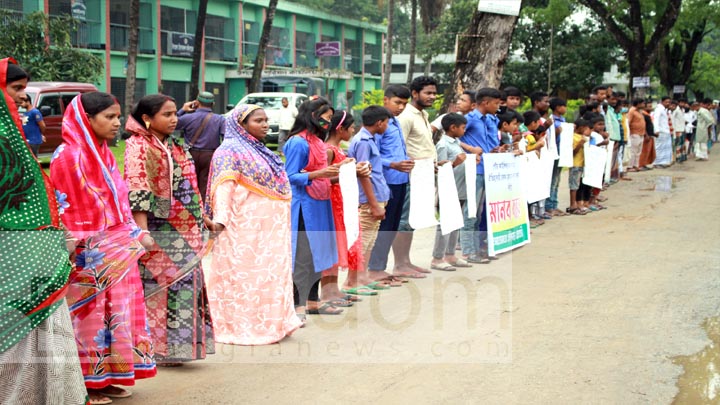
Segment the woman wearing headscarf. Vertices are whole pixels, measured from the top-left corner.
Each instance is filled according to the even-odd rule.
[[[109,397],[125,398],[131,395],[130,391],[114,386],[119,385],[133,386],[136,379],[149,378],[156,374],[152,344],[147,328],[143,288],[138,269],[138,259],[146,252],[141,244],[142,239],[150,247],[150,237],[136,226],[130,210],[127,187],[106,141],[114,139],[120,128],[120,107],[116,98],[107,93],[94,92],[75,97],[65,110],[62,127],[63,142],[54,153],[50,168],[53,182],[60,205],[61,222],[78,242],[75,265],[71,274],[68,299],[86,386],[93,404],[104,404],[112,402]]]
[[[211,269],[206,271],[208,293],[216,339],[220,343],[247,345],[260,345],[278,342],[301,326],[293,305],[293,296],[290,221],[290,186],[282,160],[262,143],[269,127],[267,115],[263,109],[254,105],[240,105],[226,120],[224,141],[214,154],[210,170],[210,180],[206,208],[219,232],[213,250]]]
[[[292,189],[291,215],[293,256],[293,277],[295,292],[295,304],[298,315],[304,319],[307,305],[307,313],[338,314],[343,310],[328,304],[321,305],[319,295],[319,282],[322,271],[329,269],[338,262],[338,258],[330,197],[330,178],[338,176],[340,166],[336,164],[328,165],[327,148],[324,140],[329,130],[330,121],[334,112],[328,101],[321,97],[302,104],[288,140],[283,151],[286,157],[286,169]]]
[[[25,141],[16,105],[24,98],[28,75],[9,58],[0,60],[0,247],[0,354],[0,404],[83,404],[87,398],[65,296],[67,283],[71,268],[66,240],[60,226],[57,202],[51,185]]]
[[[214,353],[213,331],[208,307],[201,260],[204,252],[202,203],[192,158],[171,135],[177,124],[177,110],[174,99],[165,95],[157,94],[143,97],[134,108],[126,123],[126,131],[132,135],[126,142],[125,161],[125,179],[128,183],[130,207],[135,221],[142,231],[150,235],[153,246],[146,257],[141,260],[140,269],[145,291],[148,320],[158,365],[177,366],[183,362],[205,358],[207,354]]]

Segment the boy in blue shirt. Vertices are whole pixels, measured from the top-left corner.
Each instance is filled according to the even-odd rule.
[[[385,207],[390,197],[390,191],[383,174],[383,162],[376,141],[387,130],[388,122],[393,116],[386,108],[378,106],[369,106],[362,113],[363,128],[352,138],[348,151],[348,156],[354,158],[360,164],[371,164],[371,176],[358,178],[359,192],[359,217],[363,257],[363,266],[356,272],[349,272],[343,291],[349,294],[362,294],[368,287],[377,289],[381,282],[375,282],[368,276],[368,261],[377,236],[380,223],[385,217]],[[384,289],[389,287],[379,287]]]
[[[34,155],[37,157],[39,152],[40,145],[46,141],[44,134],[46,127],[42,115],[39,110],[32,107],[31,97],[27,93],[21,105],[26,111],[23,116],[23,129],[27,141]]]

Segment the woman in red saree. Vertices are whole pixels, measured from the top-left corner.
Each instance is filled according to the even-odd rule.
[[[113,385],[133,386],[136,379],[149,378],[156,374],[152,344],[148,332],[143,290],[138,268],[138,259],[146,252],[140,244],[144,237],[149,247],[149,237],[136,226],[130,210],[127,187],[106,141],[114,138],[120,127],[120,107],[116,99],[107,93],[94,92],[75,97],[65,110],[62,129],[63,142],[54,153],[50,168],[63,224],[78,242],[75,265],[71,274],[67,299],[73,322],[85,382],[92,404],[109,403],[109,397],[128,397],[131,392]]]

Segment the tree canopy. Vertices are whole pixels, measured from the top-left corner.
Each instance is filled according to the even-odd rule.
[[[72,81],[92,83],[98,83],[103,69],[103,60],[94,54],[72,47],[72,36],[77,30],[77,21],[68,16],[49,18],[41,12],[35,12],[22,19],[17,19],[8,14],[0,14],[0,18],[5,22],[0,28],[0,55],[14,57],[23,68],[28,71],[33,81]],[[45,34],[46,28],[49,35],[51,46],[47,46]]]

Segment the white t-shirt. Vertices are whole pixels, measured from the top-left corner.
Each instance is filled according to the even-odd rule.
[[[287,131],[291,130],[296,118],[298,114],[298,111],[295,106],[289,104],[287,108],[284,107],[280,109],[280,116],[279,129],[282,130],[287,130]]]

